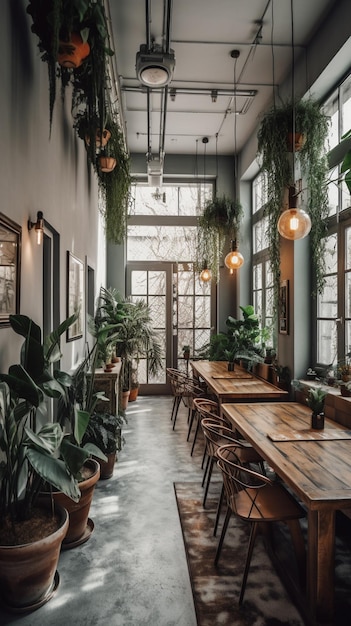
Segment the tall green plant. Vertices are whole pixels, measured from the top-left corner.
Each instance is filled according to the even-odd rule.
[[[268,200],[265,209],[265,214],[269,220],[267,232],[275,292],[275,301],[277,302],[280,278],[280,240],[277,225],[282,209],[284,198],[287,188],[295,183],[294,176],[298,171],[306,188],[302,196],[305,200],[305,208],[310,217],[312,225],[310,235],[312,264],[315,272],[317,292],[321,292],[324,286],[325,260],[325,244],[324,235],[326,234],[328,211],[327,177],[328,173],[328,165],[325,149],[328,127],[328,118],[320,109],[318,103],[310,99],[272,108],[263,118],[258,133],[258,154],[262,169],[266,174]],[[296,133],[303,133],[304,142],[300,150],[295,150],[295,160],[296,172],[293,172],[293,160],[291,150],[289,153],[289,134],[292,135],[294,116]]]

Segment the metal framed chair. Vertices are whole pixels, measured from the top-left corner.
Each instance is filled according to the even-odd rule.
[[[305,510],[281,483],[272,482],[268,477],[241,465],[237,455],[237,444],[221,446],[217,451],[218,465],[222,473],[227,503],[227,511],[215,557],[215,566],[218,563],[229,521],[232,513],[242,520],[250,524],[251,528],[247,554],[242,581],[239,599],[239,606],[243,601],[247,579],[256,537],[260,524],[265,527],[274,522],[283,522],[288,525],[295,551],[299,573],[302,584],[304,584],[305,574],[305,563],[306,557],[304,540],[299,520],[305,516]]]

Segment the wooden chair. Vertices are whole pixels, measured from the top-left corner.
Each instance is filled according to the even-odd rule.
[[[221,447],[217,450],[218,464],[223,476],[223,480],[227,503],[227,512],[215,557],[215,564],[217,566],[230,517],[232,513],[242,520],[248,522],[251,526],[249,542],[239,599],[239,606],[243,601],[249,568],[259,525],[267,525],[273,522],[285,522],[289,528],[295,550],[300,578],[303,585],[305,577],[305,546],[302,532],[299,521],[305,515],[305,511],[295,499],[284,487],[281,483],[272,482],[268,477],[241,465],[237,455],[237,444],[232,444]]]
[[[174,428],[179,408],[185,389],[185,383],[188,377],[185,373],[175,368],[167,367],[166,372],[171,387],[171,391],[174,398],[172,407],[171,416],[171,420],[173,423],[173,430]]]
[[[206,390],[200,385],[198,381],[192,378],[188,377],[184,384],[184,390],[183,394],[182,399],[185,405],[188,409],[188,423],[191,424],[194,419],[194,415],[196,412],[195,403],[194,405],[195,400],[204,397],[206,394]],[[191,455],[193,451],[192,448]]]

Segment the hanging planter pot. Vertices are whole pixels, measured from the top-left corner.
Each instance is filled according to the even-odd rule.
[[[295,151],[295,152],[299,152],[303,147],[305,143],[306,139],[306,135],[302,133],[297,132],[294,134],[291,132],[288,133],[287,142],[287,147],[289,152],[293,152],[293,146]]]
[[[59,41],[59,45],[57,61],[62,67],[75,69],[81,66],[82,62],[90,55],[90,46],[88,42],[83,42],[83,41],[79,33],[72,33],[69,41]]]
[[[108,173],[113,171],[117,163],[116,159],[112,157],[101,156],[99,157],[99,161],[100,171]]]
[[[101,134],[100,128],[96,130],[95,139],[95,143],[96,147],[100,148],[101,147],[105,147],[111,137],[111,132],[105,128],[104,128]],[[85,142],[89,147],[90,145],[90,137],[87,133],[85,136]]]

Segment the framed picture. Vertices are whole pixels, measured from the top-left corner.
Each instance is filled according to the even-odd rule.
[[[289,330],[289,293],[288,289],[289,285],[289,281],[287,280],[282,281],[280,286],[279,301],[279,332],[282,334],[288,334]]]
[[[9,315],[19,313],[20,295],[20,269],[21,247],[21,227],[0,212],[0,326],[9,326]]]
[[[70,326],[67,332],[67,341],[73,341],[83,336],[85,311],[85,278],[84,263],[67,250],[67,318],[78,311],[78,317],[74,324]]]

